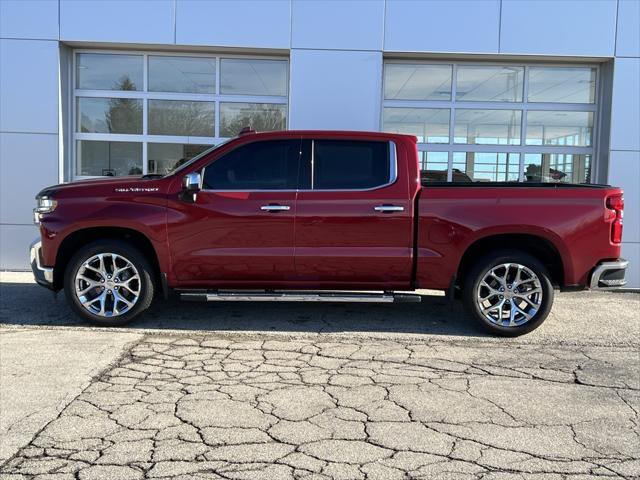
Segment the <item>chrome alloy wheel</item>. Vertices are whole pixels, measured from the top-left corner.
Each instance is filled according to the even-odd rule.
[[[83,263],[78,270],[74,279],[75,293],[81,305],[92,314],[104,317],[113,317],[121,315],[132,309],[140,297],[141,289],[141,278],[138,271],[131,261],[121,255],[113,253],[101,253],[91,257]]]
[[[541,307],[543,295],[541,282],[537,275],[530,269],[523,265],[515,263],[504,263],[490,268],[483,276],[476,290],[476,300],[479,310],[486,319],[497,325],[505,327],[511,327],[523,325],[532,319]]]

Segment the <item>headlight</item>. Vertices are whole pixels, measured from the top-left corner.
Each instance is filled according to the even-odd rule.
[[[57,203],[56,201],[50,198],[46,197],[42,197],[37,199],[37,205],[36,209],[38,213],[49,213],[56,209]]]
[[[45,196],[41,197],[36,197],[37,205],[34,211],[34,223],[40,223],[41,215],[44,214],[49,213],[54,211],[57,205],[57,201]]]

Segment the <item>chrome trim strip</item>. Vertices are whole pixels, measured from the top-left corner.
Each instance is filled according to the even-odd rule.
[[[397,156],[395,142],[389,140],[389,161],[390,165],[389,184],[393,184],[397,178]]]
[[[53,268],[47,267],[43,267],[41,264],[41,240],[35,240],[30,247],[30,262],[32,266],[35,263],[37,270],[41,271],[46,281],[53,285]]]
[[[590,289],[599,290],[605,290],[619,288],[626,285],[626,280],[622,279],[619,284],[605,287],[599,287],[600,280],[604,273],[611,270],[626,270],[629,264],[628,260],[620,259],[616,261],[601,262],[597,265],[592,274],[589,286]]]

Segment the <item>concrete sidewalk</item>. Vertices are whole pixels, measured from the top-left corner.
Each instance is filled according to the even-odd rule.
[[[26,330],[15,330],[1,329],[0,337],[0,464],[11,457],[19,448],[28,443],[38,431],[54,418],[85,388],[91,383],[92,377],[102,371],[110,364],[118,359],[129,343],[141,338],[141,334],[68,331]]]

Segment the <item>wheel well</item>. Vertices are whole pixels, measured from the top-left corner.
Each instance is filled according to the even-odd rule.
[[[540,260],[547,269],[551,276],[551,280],[554,286],[561,286],[564,282],[564,270],[561,256],[555,246],[547,240],[539,236],[524,234],[502,234],[483,238],[470,245],[465,252],[460,262],[457,272],[456,279],[457,286],[461,288],[468,272],[472,266],[475,260],[493,251],[506,248],[520,250],[533,256]]]
[[[133,229],[118,227],[94,227],[73,232],[64,239],[59,248],[57,253],[54,271],[54,288],[59,289],[63,288],[64,280],[64,274],[67,264],[78,249],[94,241],[110,239],[123,241],[128,243],[137,248],[146,257],[154,271],[154,280],[159,281],[160,277],[160,270],[157,255],[151,241],[143,234]]]

